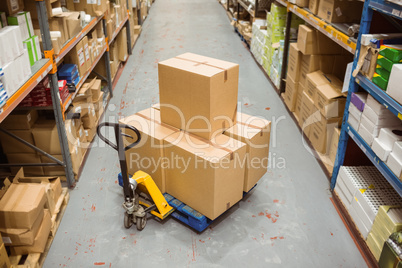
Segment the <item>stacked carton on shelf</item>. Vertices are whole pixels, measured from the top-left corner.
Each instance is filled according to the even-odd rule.
[[[260,163],[268,159],[270,128],[269,121],[237,112],[238,65],[189,53],[159,63],[160,105],[145,110],[119,121],[135,127],[140,131],[142,137],[141,142],[126,152],[129,171],[130,175],[139,170],[148,172],[162,192],[167,192],[212,220],[216,218],[240,200],[244,191],[249,191],[263,175],[268,168]],[[124,138],[126,145],[136,140],[136,133],[127,133],[135,139]],[[143,166],[141,159],[147,159],[154,164]],[[181,159],[186,163],[185,167],[173,159]],[[245,165],[238,165],[235,161],[244,161]],[[154,160],[162,159],[163,164],[159,164]],[[249,163],[259,161],[260,166]]]
[[[266,20],[257,20],[253,22],[252,29],[252,38],[250,48],[251,52],[254,56],[257,62],[261,65],[263,65],[265,56],[264,54],[265,40],[267,35],[266,24]]]

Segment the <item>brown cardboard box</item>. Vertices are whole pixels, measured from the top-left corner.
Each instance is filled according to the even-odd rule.
[[[318,12],[318,16],[323,19],[329,22],[334,23],[359,23],[361,17],[363,6],[363,2],[358,1],[354,0],[350,1],[351,0],[320,0],[319,5]]]
[[[46,243],[47,243],[52,224],[51,220],[51,216],[48,210],[45,210],[44,217],[38,232],[35,238],[33,245],[29,246],[21,246],[11,247],[11,254],[14,255],[20,255],[34,253],[43,253],[45,249]]]
[[[135,25],[134,28],[134,33],[135,35],[139,35],[141,32],[141,25]]]
[[[342,122],[342,118],[336,118],[326,119],[324,115],[320,114],[320,115],[316,117],[316,121],[311,126],[311,130],[308,136],[315,150],[323,154],[327,154],[329,150],[329,144],[332,138],[332,136],[335,127],[339,127]]]
[[[13,181],[13,183],[21,183],[38,184],[42,185],[46,191],[51,190],[48,192],[48,196],[53,199],[53,200],[56,204],[61,194],[62,190],[60,178],[56,177],[29,177],[25,175],[25,169],[21,168],[16,176]],[[62,159],[58,159],[61,160],[62,162]],[[50,160],[45,160],[48,161]]]
[[[113,61],[117,61],[117,62],[119,61],[118,56],[118,52],[119,50],[117,42],[113,42],[110,47],[110,60]]]
[[[77,138],[76,134],[77,132],[76,127],[75,120],[70,119],[66,119],[65,122],[65,126],[67,138],[69,146],[69,150],[73,150],[72,149]]]
[[[342,117],[345,106],[346,100],[345,96],[341,93],[341,89],[337,84],[331,83],[333,84],[325,84],[317,87],[317,94],[314,100],[315,105],[326,118],[338,117]]]
[[[41,162],[40,156],[34,153],[15,153],[13,154],[6,154],[8,161],[8,163],[19,163],[23,164],[32,163],[40,164]],[[32,175],[43,176],[44,175],[42,166],[38,166],[36,167],[25,167],[25,172],[28,174]],[[12,174],[16,174],[18,172],[20,168],[18,167],[10,167],[11,171]]]
[[[55,17],[48,19],[50,31],[59,31],[61,34],[61,43],[63,44],[69,40],[69,36],[68,32],[67,25],[65,22],[65,19],[62,17]]]
[[[300,7],[309,7],[309,0],[296,0],[296,5]]]
[[[303,94],[301,102],[301,107],[299,119],[299,124],[302,129],[302,130],[307,137],[309,136],[311,127],[315,120],[314,115],[317,115],[319,112],[317,108],[315,106],[313,100],[305,93],[307,92],[303,92]]]
[[[82,148],[86,148],[85,143],[86,143],[86,139],[85,132],[83,125],[79,125],[81,126],[77,129],[77,135],[78,139],[80,142],[81,149]],[[85,150],[81,150],[84,155],[86,151]]]
[[[303,93],[305,90],[303,85],[299,83],[297,93],[295,108],[295,110],[294,112],[298,120],[299,121],[300,121],[300,117],[302,102]]]
[[[86,36],[84,36],[82,40],[81,40],[84,52],[85,60],[85,71],[86,73],[89,69],[90,70],[92,64],[90,54],[88,42],[88,37]]]
[[[292,78],[294,82],[298,82],[299,80],[300,71],[301,67],[300,68],[302,58],[302,54],[299,50],[297,46],[297,43],[291,43],[289,46],[289,56],[288,65],[287,76]]]
[[[297,83],[288,75],[286,79],[286,87],[285,91],[284,98],[285,103],[290,111],[293,112],[294,112],[298,93],[298,86],[299,84]]]
[[[321,0],[309,0],[309,5],[308,7],[311,12],[316,15],[317,15],[318,11],[319,1]]]
[[[41,185],[31,184],[15,184],[13,183],[0,201],[0,228],[10,228],[31,229],[38,216],[43,211],[46,200],[45,191]]]
[[[298,40],[297,45],[300,51],[305,55],[318,54],[316,55],[327,54],[333,55],[337,54],[341,54],[343,52],[341,47],[329,38],[320,32],[306,25],[299,25]]]
[[[43,208],[40,212],[31,229],[27,229],[5,228],[0,228],[0,230],[1,236],[4,242],[7,246],[13,246],[32,245],[38,232],[44,217],[44,211]]]
[[[93,138],[94,139],[96,132],[96,124],[93,128],[89,129],[84,129],[85,137],[86,135],[86,140],[88,143],[92,142]]]
[[[32,128],[38,118],[38,114],[36,110],[28,110],[26,111],[14,111],[4,119],[0,126],[3,128],[11,130],[28,130]]]
[[[119,61],[121,61],[125,62],[128,58],[128,53],[127,40],[126,27],[123,27],[120,32],[117,36],[116,42],[118,46],[118,57]]]
[[[248,192],[253,187],[254,187],[261,177],[267,172],[269,152],[271,122],[267,120],[248,115],[238,112],[236,125],[235,125],[224,132],[225,135],[242,142],[246,144],[246,151],[247,159],[244,178],[243,191]]]
[[[246,153],[246,145],[243,143],[222,134],[215,137],[214,142],[209,141],[184,132],[177,132],[164,139],[164,154],[173,159],[177,157],[187,162],[187,168],[182,165],[174,165],[174,163],[165,169],[166,179],[166,191],[189,206],[212,220],[216,218],[235,204],[242,198],[244,182],[245,167],[234,163],[237,161],[243,161]]]
[[[103,98],[104,94],[101,90],[98,98],[93,104],[96,112],[98,112],[102,107],[103,109]]]
[[[314,72],[320,70],[325,73],[330,74],[334,71],[334,66],[335,58],[340,56],[338,55],[303,55],[302,58],[299,83],[300,82],[304,86],[306,87],[306,78],[308,73]]]
[[[95,78],[91,80],[87,79],[88,80],[85,80],[90,82],[86,82],[82,85],[77,94],[76,97],[83,98],[91,98],[92,100],[92,91],[91,89],[94,84],[96,80],[96,78]]]
[[[73,171],[75,175],[78,175],[79,169],[80,168],[83,156],[80,145],[81,145],[79,140],[75,140],[77,141],[74,144],[73,149],[70,150],[70,152],[72,163]]]
[[[316,95],[317,87],[325,84],[329,84],[333,83],[338,86],[342,86],[342,82],[337,79],[334,75],[329,74],[325,74],[321,71],[320,70],[315,72],[307,74],[306,85],[306,92],[309,96],[311,98],[314,100],[316,99]]]
[[[0,267],[9,268],[11,267],[11,264],[4,244],[1,244],[0,247]]]
[[[65,62],[75,64],[78,66],[80,77],[83,77],[87,69],[86,61],[85,58],[85,54],[83,45],[83,41],[81,40],[82,41],[78,42],[76,46],[72,48],[70,52],[65,56]]]
[[[5,178],[3,182],[3,184],[0,188],[0,199],[2,199],[2,198],[7,191],[11,184],[10,180],[7,178]]]
[[[113,28],[113,20],[111,19],[107,21],[107,35],[110,39],[112,36],[114,31]]]
[[[80,113],[82,117],[88,114],[90,109],[93,107],[92,100],[92,96],[91,91],[89,88],[87,93],[86,91],[86,94],[80,95],[78,95],[74,98],[72,103],[73,107],[75,113]]]
[[[27,146],[8,135],[2,132],[0,134],[0,139],[3,151],[5,154],[18,153],[36,153],[36,151]],[[9,130],[9,132],[26,141],[34,145],[33,135],[32,134],[32,130]]]
[[[58,55],[60,51],[63,46],[62,41],[61,43],[61,38],[59,37],[57,38],[51,38],[52,44],[53,50],[54,48],[54,52],[57,56]]]
[[[84,129],[88,129],[95,128],[97,124],[96,112],[95,111],[94,107],[91,107],[89,113],[81,118],[83,125]]]
[[[140,13],[142,17],[142,21],[144,21],[147,16],[148,10],[148,8],[145,2],[142,1],[141,4],[140,9],[141,7]]]
[[[331,161],[332,165],[333,164],[335,163],[338,146],[340,135],[340,128],[336,127],[335,126],[334,130],[329,148],[329,157]]]
[[[189,132],[204,138],[209,139],[222,132],[233,125],[236,121],[239,65],[232,63],[202,56],[190,53],[186,53],[159,63],[158,68],[161,110],[161,116],[162,122],[180,129],[184,129]]]
[[[101,85],[102,81],[100,79],[96,79],[91,87],[92,99],[93,102],[97,102],[98,101],[100,96],[101,96]]]
[[[163,140],[170,135],[178,131],[179,130],[165,124],[161,124],[160,111],[150,108],[120,120],[119,122],[137,128],[141,134],[141,140],[139,144],[126,151],[126,155],[128,171],[130,175],[133,175],[136,171],[141,170],[147,173],[151,176],[162,193],[166,193],[166,188],[165,175],[162,164],[167,163],[169,155],[165,155],[163,149]],[[134,140],[127,137],[123,137],[125,146],[130,144],[136,140],[136,134],[131,131],[123,131],[134,138]],[[141,161],[141,159],[149,159],[149,162],[145,161]],[[161,159],[163,163],[159,163]]]
[[[57,128],[56,124],[54,120],[39,120],[34,126],[32,133],[33,133],[34,141],[37,147],[41,149],[50,154],[61,154],[60,142],[59,140]]]
[[[68,16],[66,20],[68,33],[69,38],[72,38],[78,34],[82,29],[80,21],[80,13],[78,12],[71,12],[69,16]]]
[[[3,11],[7,13],[7,15],[11,15],[23,10],[24,10],[24,1],[22,0],[3,0],[1,1],[0,2],[0,11]]]
[[[118,61],[110,61],[110,66],[112,79],[114,79],[115,76],[117,72],[118,65]]]
[[[43,168],[45,177],[46,176],[65,176],[65,171],[64,167],[60,166],[44,166]],[[42,163],[54,163],[54,161],[53,161],[48,158],[44,156],[39,157],[41,158]],[[63,161],[63,159],[62,155],[52,155],[52,156],[61,161]]]

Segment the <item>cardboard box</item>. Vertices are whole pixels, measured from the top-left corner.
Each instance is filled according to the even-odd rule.
[[[36,151],[27,146],[8,135],[2,132],[0,134],[0,139],[3,151],[5,154],[22,153],[32,153],[30,154],[36,153]],[[32,134],[32,130],[9,130],[9,132],[26,141],[34,145],[34,142]]]
[[[317,117],[317,121],[312,124],[311,127],[309,138],[315,150],[322,154],[326,154],[329,152],[330,144],[335,127],[340,127],[342,122],[342,118],[332,118],[328,119],[322,114]]]
[[[363,7],[363,3],[359,1],[341,0],[320,0],[319,4],[318,13],[318,17],[319,17],[329,22],[334,23],[359,23],[361,16]]]
[[[82,117],[81,118],[83,125],[84,129],[90,129],[95,128],[97,124],[97,120],[95,111],[94,107],[90,107],[90,110],[87,115],[86,115]]]
[[[332,73],[332,68],[334,61],[334,56],[322,55],[302,55],[302,58],[300,66],[300,75],[299,80],[300,84],[303,84],[303,86],[307,87],[307,74],[320,70],[324,73]]]
[[[392,147],[390,147],[382,142],[381,141],[379,138],[375,138],[371,147],[372,147],[373,152],[384,162],[388,159],[389,154],[391,153]]]
[[[40,164],[41,162],[40,156],[34,153],[14,153],[12,154],[7,154],[8,163],[22,163],[20,164],[33,163]],[[32,175],[43,176],[44,175],[42,166],[38,166],[36,167],[25,167],[25,169],[26,173]],[[16,174],[19,170],[21,168],[17,167],[10,167],[11,171],[12,174]]]
[[[317,15],[318,12],[319,0],[309,0],[309,5],[308,7],[311,12],[316,15]]]
[[[350,106],[349,104],[349,108],[348,111],[350,115],[351,115],[359,121],[359,123],[360,123],[362,115],[364,114],[356,108],[352,103]]]
[[[395,142],[400,141],[402,140],[402,129],[399,125],[398,127],[393,127],[381,128],[378,138],[381,141],[382,145],[390,150],[392,149],[395,143]]]
[[[69,39],[69,35],[67,23],[63,17],[54,17],[50,19],[49,20],[48,18],[50,31],[59,31],[61,34],[61,43],[64,45]]]
[[[91,108],[93,108],[91,91],[89,88],[88,90],[86,93],[86,94],[81,95],[77,95],[76,98],[74,98],[72,103],[73,107],[74,113],[80,113],[81,117],[83,117],[88,114]]]
[[[0,220],[0,228],[9,228],[32,229],[33,225],[40,214],[43,211],[46,200],[45,191],[41,185],[31,184],[15,184],[13,183],[0,201],[0,215],[2,220]]]
[[[80,168],[83,156],[83,154],[81,148],[81,144],[79,140],[77,139],[74,144],[72,149],[70,149],[70,154],[72,162],[73,172],[76,175],[78,175],[79,169]]]
[[[80,13],[78,12],[70,12],[70,14],[66,19],[67,29],[69,38],[73,38],[75,36],[82,30],[80,18]]]
[[[86,135],[86,140],[88,143],[92,142],[92,141],[94,138],[96,134],[96,127],[94,127],[90,129],[84,129],[85,137]]]
[[[34,34],[30,12],[18,12],[17,14],[11,15],[7,17],[7,21],[8,25],[18,25],[20,28],[21,36],[22,40],[24,40],[28,39],[34,35]]]
[[[306,25],[299,25],[299,29],[297,46],[301,52],[305,55],[309,55],[314,54],[318,55],[325,54],[329,54],[333,55],[338,54],[342,54],[342,48],[329,38],[323,34],[310,27]]]
[[[24,1],[22,0],[4,0],[0,2],[0,11],[4,11],[5,12],[9,15],[11,15],[23,10],[24,8]]]
[[[0,228],[0,233],[5,245],[9,246],[13,246],[32,245],[38,232],[44,217],[44,212],[43,208],[40,212],[31,229],[27,229],[5,228]]]
[[[391,152],[388,158],[386,163],[387,165],[394,174],[400,179],[401,179],[402,171],[402,159],[397,157],[395,153],[393,152]]]
[[[150,175],[162,193],[166,193],[166,181],[165,174],[162,163],[169,164],[168,159],[171,156],[164,154],[163,145],[163,140],[179,130],[177,129],[165,124],[161,123],[160,112],[152,108],[149,108],[136,114],[120,120],[119,123],[128,125],[137,128],[141,135],[141,140],[139,144],[128,150],[126,152],[127,165],[129,174],[132,175],[139,170],[142,170]],[[137,138],[134,132],[128,130],[124,130],[124,133],[129,135],[134,138],[123,137],[126,146],[134,142]],[[141,161],[141,159],[149,159],[149,161]],[[157,162],[161,159],[163,163]]]
[[[116,42],[118,46],[118,60],[124,62],[128,59],[127,37],[126,28],[126,27],[123,27],[120,32],[117,36]]]
[[[299,83],[298,87],[299,87],[298,91],[297,92],[296,102],[295,106],[295,110],[294,112],[299,121],[300,121],[300,117],[302,102],[303,92],[305,91],[304,86]]]
[[[189,206],[212,220],[216,218],[238,202],[242,198],[245,172],[245,166],[235,165],[235,161],[243,161],[246,153],[246,145],[242,143],[224,135],[217,135],[213,142],[182,132],[177,132],[164,139],[164,154],[170,157],[179,157],[185,159],[188,164],[187,168],[179,165],[174,165],[166,169],[166,191],[171,194]]]
[[[57,128],[55,121],[51,120],[39,120],[34,126],[32,132],[36,146],[41,149],[50,154],[61,154],[60,142],[59,140]]]
[[[45,210],[44,217],[38,232],[35,238],[33,245],[29,246],[21,246],[11,247],[11,254],[14,255],[20,255],[34,253],[43,253],[45,249],[51,229],[52,224],[51,220],[51,216],[48,210]]]
[[[288,74],[286,81],[286,87],[284,95],[284,99],[285,103],[290,111],[293,112],[295,111],[296,99],[297,99],[298,91],[298,85],[300,84],[296,83]]]
[[[373,124],[373,128],[377,127],[394,126],[400,125],[400,120],[395,116],[387,110],[382,110],[380,115],[375,112],[370,106],[366,104],[364,108],[363,115],[364,116]]]
[[[2,199],[2,198],[7,191],[11,184],[10,180],[7,178],[6,177],[3,181],[3,185],[0,188],[0,199]]]
[[[315,115],[319,114],[318,110],[315,106],[313,101],[304,91],[303,94],[301,102],[301,109],[299,119],[299,125],[301,126],[302,130],[307,137],[309,136],[310,132],[311,126],[315,121],[316,120],[314,115]]]
[[[357,118],[352,115],[354,114],[349,114],[348,118],[348,122],[351,127],[356,130],[360,129],[359,128],[360,122],[358,118],[357,120]]]
[[[0,266],[6,268],[10,268],[11,266],[11,264],[4,244],[1,244],[0,247]]]
[[[100,79],[96,79],[90,89],[91,89],[92,101],[95,102],[99,101],[99,99],[101,95],[101,85],[102,81]]]
[[[0,126],[3,128],[10,130],[28,130],[32,128],[38,118],[38,114],[36,110],[28,110],[26,111],[14,111],[4,119]]]
[[[84,48],[83,44],[83,40],[79,41],[76,46],[72,48],[70,52],[65,56],[65,62],[75,64],[78,66],[80,77],[83,77],[87,69]]]
[[[329,157],[332,164],[334,164],[335,163],[338,146],[340,137],[341,129],[337,127],[335,127],[334,130],[329,148]]]
[[[366,129],[364,125],[360,124],[358,130],[359,135],[360,135],[365,142],[370,146],[372,145],[374,138],[374,136]]]
[[[44,176],[65,176],[65,171],[64,167],[60,166],[43,166]],[[54,161],[53,161],[48,158],[44,156],[39,157],[41,158],[42,163],[54,163]],[[52,156],[61,161],[63,161],[63,159],[62,155],[52,155]]]
[[[224,132],[225,135],[242,142],[246,144],[247,165],[246,163],[243,191],[247,192],[256,185],[259,180],[267,171],[269,152],[270,132],[271,122],[264,119],[251,116],[238,112],[236,125],[235,125]],[[264,161],[266,161],[266,166],[264,166]]]
[[[316,106],[320,111],[326,118],[342,117],[345,107],[346,99],[339,89],[338,89],[332,84],[325,84],[317,87],[317,92],[316,97],[314,100]]]
[[[211,58],[201,56],[190,53],[186,53],[174,58],[161,62],[158,64],[161,111],[161,116],[162,122],[197,135],[204,138],[209,139],[222,132],[233,125],[236,121],[239,65]]]
[[[322,71],[318,70],[318,71],[311,73],[307,74],[306,79],[306,92],[309,96],[311,98],[314,100],[316,99],[316,95],[317,87],[325,84],[329,84],[334,83],[337,85],[341,86],[342,82],[340,81],[334,76],[330,74],[324,74]]]
[[[298,48],[296,43],[291,43],[289,46],[289,56],[288,65],[287,76],[292,78],[294,82],[298,82],[299,80],[300,71],[301,67],[300,68],[302,58],[302,54]]]

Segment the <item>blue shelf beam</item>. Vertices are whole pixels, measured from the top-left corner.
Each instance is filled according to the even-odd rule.
[[[400,20],[401,18],[402,20],[402,7],[398,5],[392,3],[386,2],[382,0],[370,0],[369,7],[374,10],[384,14]]]

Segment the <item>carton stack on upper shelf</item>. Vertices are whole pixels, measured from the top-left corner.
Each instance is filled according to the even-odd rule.
[[[237,112],[238,73],[239,69],[237,64],[187,53],[165,61],[160,62],[158,67],[159,77],[160,105],[144,110],[121,120],[119,122],[136,127],[142,135],[141,142],[126,152],[129,173],[132,174],[139,170],[145,171],[151,175],[162,193],[166,192],[185,203],[210,219],[215,219],[241,199],[244,191],[248,191],[254,186],[267,170],[269,147],[270,121]],[[132,140],[124,136],[125,144],[129,144]],[[135,133],[126,133],[131,135],[136,140]]]

